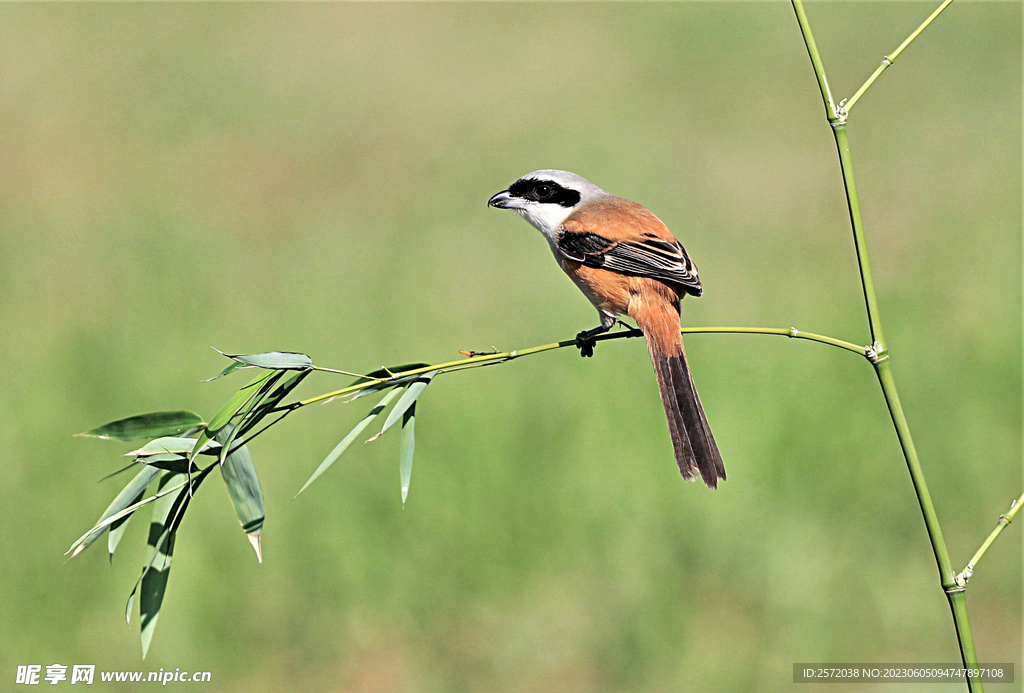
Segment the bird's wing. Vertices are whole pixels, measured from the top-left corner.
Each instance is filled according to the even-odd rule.
[[[702,287],[696,267],[682,246],[662,221],[640,204],[621,198],[609,197],[580,207],[566,218],[556,244],[561,256],[589,267],[604,269],[622,274],[652,278],[673,285],[694,296],[702,295]]]
[[[674,239],[670,241],[658,238],[651,234],[641,234],[633,240],[613,240],[592,231],[571,231],[566,228],[558,238],[557,247],[562,256],[569,260],[591,267],[604,269],[622,274],[652,278],[679,286],[690,295],[701,296],[702,288],[696,267],[681,244]]]

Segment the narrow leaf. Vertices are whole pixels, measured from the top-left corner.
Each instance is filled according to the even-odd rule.
[[[142,458],[145,464],[159,469],[178,473],[187,474],[190,470],[187,456],[176,454],[157,454]],[[198,471],[198,468],[193,464],[190,471]]]
[[[130,623],[130,617],[135,596],[147,575],[161,557],[161,570],[170,559],[163,553],[165,540],[172,538],[180,525],[193,493],[216,465],[211,465],[180,484],[175,482],[186,475],[180,474],[166,474],[162,479],[157,493],[154,497],[163,499],[176,492],[169,511],[158,510],[154,515],[154,519],[165,518],[160,522],[151,521],[148,543],[150,555],[142,570],[141,574],[130,593],[126,605],[125,614],[126,622]],[[162,525],[162,529],[154,532],[154,524]],[[144,643],[144,647],[148,649],[148,644]]]
[[[151,482],[160,471],[156,469],[143,468],[136,475],[119,493],[106,509],[97,522],[96,526],[88,532],[77,542],[73,557],[85,549],[101,536],[106,528],[118,520],[126,522],[131,513],[121,515],[114,520],[107,522],[110,518],[115,516],[132,506],[137,505]],[[111,555],[114,551],[108,544]],[[117,539],[112,542],[116,548]],[[125,531],[122,523],[121,532]]]
[[[168,580],[176,535],[170,526],[179,514],[183,514],[183,507],[188,501],[189,495],[184,488],[177,496],[167,495],[154,504],[147,544],[152,555],[149,563],[145,566],[141,577],[140,606],[140,626],[143,657],[147,654],[155,629],[164,597]],[[164,476],[161,480],[161,487],[170,485],[181,479],[181,475],[172,473]]]
[[[111,422],[89,431],[77,434],[79,436],[128,441],[144,438],[152,438],[177,435],[198,424],[202,424],[202,419],[195,413],[188,411],[171,411],[167,412],[156,412],[134,416]]]
[[[238,362],[233,362],[226,367],[217,375],[201,381],[203,383],[210,382],[230,374],[237,370],[238,370],[250,367]]]
[[[190,454],[194,452],[197,442],[196,438],[164,437],[149,442],[142,447],[125,454],[127,456],[145,457],[150,455],[167,454]],[[219,443],[207,441],[199,452],[208,452],[221,447]]]
[[[227,424],[246,404],[267,380],[274,376],[273,372],[260,374],[232,396],[205,428],[198,437],[199,443],[190,455],[190,462],[194,462],[200,450],[204,447],[206,442],[215,436],[217,432]]]
[[[266,380],[254,394],[237,413],[239,424],[244,423],[266,398],[273,387],[286,371],[274,371],[271,377]],[[243,430],[242,426],[229,423],[225,425],[221,432],[228,431],[226,435],[218,435],[215,439],[222,443],[219,459],[220,463],[224,464],[227,454],[233,449],[235,439]]]
[[[187,482],[183,482],[174,488],[158,492],[137,502],[132,504],[102,520],[75,541],[64,554],[72,553],[72,557],[79,555],[84,548],[83,544],[92,534],[99,532],[90,541],[94,541],[105,529],[122,518],[130,515],[138,509],[186,486]],[[200,471],[204,476],[214,465],[210,466]],[[145,469],[154,469],[149,466]]]
[[[247,446],[241,445],[227,455],[221,467],[221,473],[242,528],[249,537],[257,555],[258,561],[262,563],[262,558],[259,538],[265,518],[264,500],[256,470]],[[232,427],[227,427],[219,434],[226,439],[234,437]]]
[[[403,395],[389,414],[380,432],[366,442],[369,442],[378,438],[400,420],[406,411],[415,403],[426,387],[437,374],[440,372],[436,370],[418,376],[406,389]]]
[[[221,430],[246,404],[262,387],[268,380],[281,374],[272,372],[260,374],[256,377],[234,395],[211,420],[205,431],[212,436]]]
[[[357,391],[348,398],[347,402],[351,402],[363,397],[392,388],[403,386],[414,380],[418,376],[408,376],[408,377],[385,381]]]
[[[235,355],[218,352],[242,365],[274,370],[310,370],[314,365],[312,359],[306,354],[294,352],[270,352],[247,355]]]
[[[132,460],[129,464],[111,473],[106,475],[97,481],[102,482],[115,476],[134,467],[140,463],[140,460],[137,458]]]
[[[379,369],[367,374],[363,377],[358,378],[351,383],[353,385],[376,379],[386,380],[392,378],[395,374],[399,374],[408,371],[424,368],[430,365],[426,363],[409,363],[391,367]]]
[[[131,514],[114,522],[110,526],[108,534],[108,559],[112,562],[113,556],[131,518]],[[135,503],[142,499],[145,491],[143,489],[131,502]]]
[[[400,479],[402,503],[404,508],[410,487],[415,441],[415,416],[416,406],[414,402],[403,415],[402,432],[400,447]]]
[[[423,363],[409,363],[387,368],[379,369],[353,381],[351,385],[361,384],[374,379],[381,379],[381,382],[376,383],[371,387],[360,390],[350,397],[348,401],[352,401],[399,384],[405,384],[417,376],[409,376],[402,378],[392,378],[397,374],[426,367],[430,364]]]
[[[263,418],[274,410],[291,391],[301,383],[312,371],[303,371],[293,375],[280,384],[255,407],[239,424],[239,434],[243,434],[257,425]]]
[[[301,493],[334,464],[352,443],[401,391],[396,388],[385,395],[371,410],[328,455],[318,467],[296,495]]]

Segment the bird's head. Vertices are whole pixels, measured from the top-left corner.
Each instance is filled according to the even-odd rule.
[[[545,169],[531,172],[523,176],[503,191],[496,194],[489,199],[488,206],[514,210],[550,239],[554,236],[556,230],[576,208],[596,198],[607,195],[603,190],[577,174],[561,170]]]

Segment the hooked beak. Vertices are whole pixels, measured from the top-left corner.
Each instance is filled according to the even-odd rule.
[[[492,196],[488,201],[488,207],[495,207],[503,209],[521,209],[525,206],[524,201],[511,195],[507,189]]]

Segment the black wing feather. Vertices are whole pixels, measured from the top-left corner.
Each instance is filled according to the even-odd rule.
[[[565,231],[558,237],[557,246],[564,257],[589,267],[605,269],[623,274],[652,278],[679,286],[690,295],[701,296],[702,286],[695,267],[682,245],[656,238],[646,237],[640,242],[617,242],[591,232],[582,233]]]

